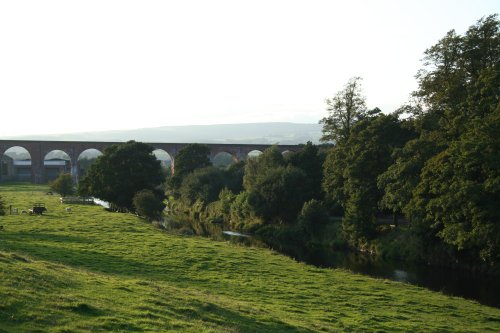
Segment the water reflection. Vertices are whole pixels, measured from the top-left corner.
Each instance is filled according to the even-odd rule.
[[[110,208],[110,206],[108,202],[101,200],[97,198],[93,198],[94,203],[101,206],[105,208]]]
[[[466,271],[428,266],[420,264],[396,261],[377,260],[370,256],[362,253],[344,252],[316,248],[312,251],[293,251],[296,253],[287,253],[297,260],[320,267],[343,268],[354,272],[379,278],[383,278],[416,285],[446,294],[475,300],[483,304],[500,308],[500,284],[498,278]]]
[[[400,282],[409,282],[409,276],[408,272],[401,270],[396,269],[394,272],[393,279]]]
[[[223,234],[231,236],[240,237],[246,237],[246,238],[250,237],[249,235],[238,233],[240,232],[228,231],[222,231]]]

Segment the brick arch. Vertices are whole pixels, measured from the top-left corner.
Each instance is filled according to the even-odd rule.
[[[95,150],[99,152],[101,154],[103,154],[103,150],[97,148],[91,147],[93,148],[88,148],[81,150],[80,148],[75,154],[76,158],[75,159],[75,163],[71,171],[72,177],[77,183],[84,174],[82,171],[81,166],[80,158],[84,152],[85,152],[89,150]]]
[[[80,155],[84,150],[92,148],[100,150],[102,152],[111,145],[123,142],[59,141],[45,141],[23,140],[0,140],[0,149],[3,157],[3,152],[13,146],[20,146],[28,150],[32,161],[32,181],[36,183],[46,182],[43,178],[43,161],[46,154],[53,150],[61,150],[67,153],[70,157],[72,167],[76,170],[77,160]],[[210,154],[214,156],[219,152],[224,151],[233,155],[239,160],[244,159],[248,153],[253,150],[258,150],[262,151],[271,146],[264,144],[205,144],[210,148]],[[190,143],[149,143],[152,147],[165,150],[172,157],[172,169],[174,169],[175,157],[179,151]],[[283,151],[287,150],[294,151],[300,150],[302,147],[295,145],[277,145],[278,150]]]
[[[83,144],[80,143],[73,148],[75,153],[76,159],[85,151],[89,149],[95,149],[101,152],[102,153],[104,153],[104,150],[112,144],[104,144],[97,142],[90,142],[86,144]]]
[[[81,155],[85,152],[89,150],[95,150],[101,153],[102,154],[103,154],[103,150],[92,147],[93,148],[88,148],[76,153],[75,155],[76,157],[76,161],[78,161],[79,160]]]
[[[32,158],[31,155],[32,155],[30,151],[27,147],[20,145],[3,145],[1,146],[0,147],[0,156],[3,156],[7,151],[8,150],[12,148],[19,147],[24,149],[29,153],[31,158]]]
[[[77,157],[75,157],[73,151],[68,152],[67,149],[65,150],[58,148],[50,149],[44,149],[41,151],[42,159],[41,163],[42,163],[41,167],[42,171],[42,178],[44,182],[54,180],[58,176],[60,172],[68,172],[73,175],[73,170],[75,169],[77,161],[76,162]],[[46,164],[46,159],[49,154],[57,151],[62,152],[68,156],[69,160],[69,167],[65,162],[64,165],[50,163]]]
[[[241,160],[238,157],[238,153],[233,151],[234,152],[224,151],[226,150],[221,150],[219,151],[211,151],[210,158],[211,163],[214,165],[215,165],[217,156],[218,156],[221,154],[227,154],[231,156],[232,164],[236,163]]]
[[[30,166],[29,164],[30,172],[30,178],[32,182],[33,180],[33,171],[32,164],[33,159],[32,154],[28,148],[22,145],[14,144],[12,145],[4,145],[0,146],[0,180],[1,182],[4,178],[5,179],[9,180],[9,175],[4,176],[3,172],[4,172],[3,158],[5,154],[9,149],[18,147],[24,149],[28,154],[30,158]],[[5,166],[7,169],[6,170],[8,174],[9,167]],[[16,168],[13,164],[11,168]],[[16,178],[17,181],[20,178]],[[17,169],[16,171],[16,176],[17,174]]]
[[[62,149],[53,149],[51,150],[42,152],[43,157],[44,161],[48,154],[55,151],[60,151],[66,154],[70,158],[70,162],[73,163],[73,158],[69,153]],[[75,160],[77,158],[76,156]]]

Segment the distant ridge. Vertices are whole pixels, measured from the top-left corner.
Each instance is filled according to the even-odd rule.
[[[34,140],[75,141],[115,141],[119,142],[131,140],[150,142],[172,142],[229,143],[272,144],[297,144],[309,142],[318,143],[321,136],[322,124],[312,124],[281,122],[270,122],[268,123],[251,123],[229,124],[205,125],[171,126],[125,130],[91,132],[39,135],[30,135],[3,137],[1,139]]]

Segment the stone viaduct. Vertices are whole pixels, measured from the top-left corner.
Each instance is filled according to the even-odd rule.
[[[47,181],[45,174],[45,167],[44,163],[46,155],[55,150],[65,152],[69,157],[69,161],[71,168],[71,174],[76,180],[78,177],[78,160],[81,154],[89,149],[95,149],[101,152],[109,146],[115,144],[124,143],[122,142],[99,142],[77,141],[46,141],[24,140],[0,140],[0,158],[1,160],[7,150],[14,147],[20,147],[26,149],[30,156],[31,160],[31,181],[34,183],[43,183]],[[234,161],[244,160],[251,151],[262,151],[271,146],[267,144],[204,144],[210,148],[210,159],[213,160],[218,153],[229,153]],[[177,152],[190,143],[149,143],[155,150],[160,149],[168,153],[171,159],[171,166],[174,172],[175,158]],[[278,150],[282,152],[289,151],[297,151],[302,148],[297,145],[277,145]],[[0,171],[0,182],[2,174]]]

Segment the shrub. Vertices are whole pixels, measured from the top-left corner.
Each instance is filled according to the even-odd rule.
[[[186,175],[183,180],[179,190],[181,199],[186,205],[193,205],[197,200],[202,201],[207,204],[216,201],[220,192],[225,186],[224,172],[218,168],[212,167],[205,167],[207,168],[198,169]]]
[[[63,197],[70,195],[75,193],[75,191],[72,178],[70,174],[68,173],[61,173],[55,180],[49,183],[49,186],[51,190],[58,193]]]
[[[5,205],[3,200],[1,196],[0,197],[0,216],[2,216],[6,214],[5,211]]]
[[[299,223],[307,230],[311,232],[314,232],[320,229],[323,225],[327,223],[329,218],[327,211],[324,205],[320,200],[312,199],[304,203],[298,218]]]
[[[248,192],[245,191],[238,194],[234,199],[230,206],[231,224],[232,227],[238,229],[243,229],[243,224],[248,221],[251,216],[253,216],[251,207],[248,202]]]
[[[133,200],[133,205],[137,214],[141,216],[145,217],[149,220],[152,220],[161,216],[161,213],[165,207],[162,198],[157,195],[151,190],[141,190],[134,195]]]

